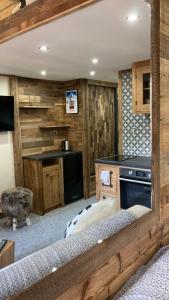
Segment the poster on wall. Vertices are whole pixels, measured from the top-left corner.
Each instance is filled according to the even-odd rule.
[[[78,113],[78,90],[72,90],[70,91],[66,91],[65,95],[66,97],[66,113],[71,113],[73,114]]]

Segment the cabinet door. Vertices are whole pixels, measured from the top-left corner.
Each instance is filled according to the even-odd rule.
[[[151,92],[151,76],[150,61],[146,61],[142,62],[136,63],[133,66],[133,112],[138,113],[148,113],[150,112]]]
[[[52,166],[48,166],[43,168],[43,197],[44,209],[45,211],[61,204],[59,184],[59,165],[54,165]]]
[[[96,164],[96,196],[98,201],[100,198],[100,194],[102,193],[105,195],[110,195],[116,197],[118,197],[120,193],[119,178],[119,167],[115,166],[105,165],[100,164]],[[110,175],[110,185],[107,186],[102,183],[101,179],[101,175],[102,171],[108,171]]]

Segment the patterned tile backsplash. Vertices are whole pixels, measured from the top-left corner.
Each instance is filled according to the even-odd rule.
[[[134,114],[132,111],[132,74],[131,71],[122,73],[122,99],[123,103],[122,104],[123,126],[123,155],[151,156],[151,140],[150,117],[149,113],[145,115],[141,114]]]

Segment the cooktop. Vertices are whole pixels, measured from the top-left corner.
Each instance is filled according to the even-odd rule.
[[[99,163],[100,163],[116,165],[123,166],[131,168],[139,168],[144,169],[151,170],[151,157],[138,156],[130,155],[113,155],[111,156],[105,157],[98,159],[94,162]]]
[[[113,156],[103,157],[105,158],[100,158],[101,160],[112,161],[120,162],[135,158],[138,156],[128,155],[111,155]]]

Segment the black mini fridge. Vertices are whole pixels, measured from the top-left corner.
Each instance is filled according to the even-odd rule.
[[[64,181],[64,201],[65,205],[81,199],[83,198],[83,172],[82,157],[82,153],[74,153],[72,154],[67,154],[67,155],[63,157],[63,161]]]

